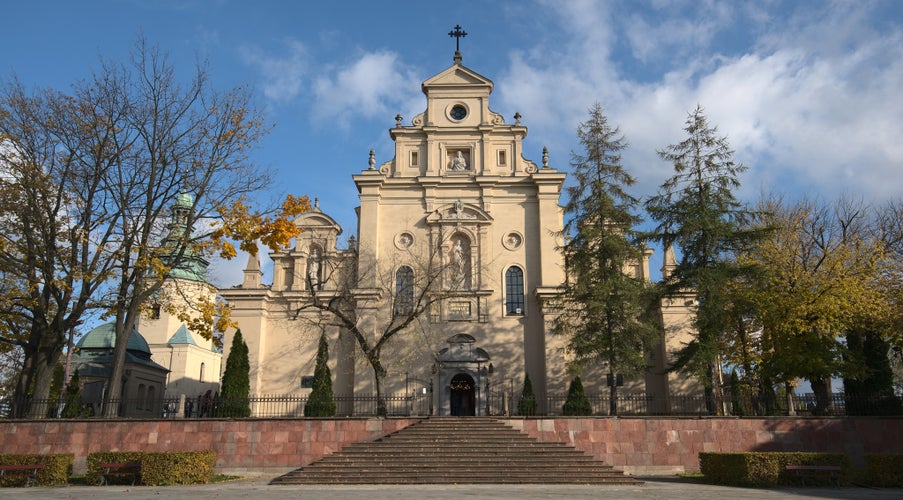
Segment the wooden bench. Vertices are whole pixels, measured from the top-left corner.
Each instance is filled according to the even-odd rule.
[[[840,466],[822,465],[787,465],[786,470],[792,473],[794,477],[799,478],[803,486],[806,486],[806,478],[817,478],[822,479],[826,478],[833,481],[835,485],[839,487],[842,476],[842,469]]]
[[[121,463],[106,463],[99,466],[102,470],[101,477],[101,486],[109,483],[109,479],[113,477],[131,477],[132,481],[131,485],[134,485],[140,480],[141,468],[140,462],[125,462]]]
[[[25,486],[34,485],[38,472],[45,469],[45,464],[9,464],[5,465],[0,465],[0,478],[13,475],[18,476],[24,476],[26,480]]]

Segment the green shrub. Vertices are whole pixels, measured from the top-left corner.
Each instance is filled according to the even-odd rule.
[[[568,392],[567,397],[562,409],[562,414],[566,416],[588,416],[592,415],[593,410],[591,405],[586,396],[582,382],[579,376],[575,376],[575,378],[571,381]]]
[[[0,456],[0,465],[21,465],[44,464],[45,468],[37,473],[34,485],[41,486],[66,484],[71,471],[74,458],[72,454],[41,455],[37,454],[18,455],[7,454]],[[25,475],[16,474],[0,477],[0,486],[24,486],[27,481]]]
[[[92,453],[87,458],[87,472],[85,478],[86,484],[100,485],[104,470],[99,465],[107,463],[116,463],[139,462],[141,466],[141,473],[140,484],[151,486],[174,485],[208,483],[212,478],[217,457],[216,452],[210,451],[186,451],[184,452],[104,452]],[[131,478],[120,476],[115,476],[108,479],[114,484],[131,484]]]
[[[532,383],[528,373],[525,377],[524,384],[520,400],[517,407],[517,414],[520,416],[532,416],[536,414],[536,401],[532,386]]]
[[[195,451],[193,452],[175,452],[149,453],[144,456],[141,462],[142,466],[142,484],[152,486],[175,485],[209,483],[213,475],[217,456],[215,451]]]
[[[755,486],[796,485],[796,478],[785,470],[787,465],[831,465],[840,466],[844,475],[850,470],[849,458],[843,454],[799,452],[749,452],[747,453],[700,453],[700,469],[706,482],[713,484]],[[807,479],[807,484],[830,484],[828,479]]]
[[[865,454],[865,461],[869,484],[873,486],[886,487],[903,487],[903,454]]]
[[[333,390],[330,370],[328,366],[328,345],[324,333],[320,338],[318,347],[312,392],[310,394],[304,409],[304,415],[310,417],[334,417],[336,413],[336,404],[333,397]]]
[[[100,485],[102,481],[102,475],[105,471],[100,466],[101,464],[116,463],[141,462],[147,452],[135,451],[130,452],[97,452],[89,454],[86,459],[86,469],[85,482],[89,485]],[[114,476],[109,479],[111,484],[131,484],[131,479],[123,476]]]

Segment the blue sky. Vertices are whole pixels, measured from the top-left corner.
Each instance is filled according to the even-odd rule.
[[[570,152],[577,147],[574,130],[594,101],[599,101],[630,143],[623,165],[637,178],[634,195],[651,195],[673,170],[656,156],[656,150],[681,140],[687,113],[700,103],[747,167],[740,196],[752,202],[764,191],[781,191],[788,196],[853,194],[879,203],[902,197],[903,185],[903,1],[781,1],[727,2],[699,0],[600,1],[529,0],[488,2],[370,1],[325,2],[202,0],[1,1],[4,22],[0,35],[2,79],[15,75],[26,85],[64,89],[97,67],[100,56],[123,62],[139,33],[168,53],[181,74],[189,75],[197,58],[208,59],[216,87],[251,86],[274,128],[255,154],[255,162],[276,169],[278,182],[261,199],[272,199],[284,193],[309,194],[345,228],[344,238],[354,233],[357,193],[350,176],[367,167],[368,151],[374,148],[379,163],[390,159],[394,148],[387,132],[399,112],[407,123],[426,106],[419,83],[451,65],[455,41],[446,34],[458,23],[469,33],[460,43],[465,65],[495,82],[492,107],[510,122],[518,111],[529,130],[524,155],[539,163],[543,146],[549,147],[552,166],[566,170]],[[215,265],[212,277],[219,286],[238,283],[244,258]]]

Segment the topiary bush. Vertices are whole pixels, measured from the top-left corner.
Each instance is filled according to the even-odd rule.
[[[217,456],[215,451],[191,451],[187,452],[173,452],[151,453],[145,454],[141,461],[141,484],[151,486],[198,484],[209,483],[214,473]]]
[[[528,374],[526,374],[523,388],[521,398],[518,404],[517,410],[517,414],[521,416],[532,416],[536,414],[536,401],[532,386],[532,383]]]
[[[867,479],[870,485],[881,487],[903,487],[903,454],[865,454],[864,458],[866,463]]]
[[[333,390],[330,370],[328,366],[328,346],[325,334],[320,337],[318,348],[314,376],[313,387],[304,408],[304,415],[310,417],[334,417],[336,413],[336,404],[333,397]]]
[[[593,414],[593,409],[586,396],[582,382],[579,376],[575,376],[570,384],[566,400],[562,408],[562,414],[566,416],[589,416]]]
[[[86,458],[86,469],[85,482],[89,485],[100,485],[102,482],[102,476],[104,469],[99,465],[110,463],[118,463],[141,462],[143,458],[147,453],[140,451],[120,451],[116,452],[100,452],[90,453]],[[109,484],[131,484],[131,479],[127,477],[114,476],[109,478]]]
[[[786,465],[829,465],[840,466],[844,475],[848,474],[850,467],[849,458],[843,454],[799,452],[749,452],[745,453],[700,453],[700,470],[706,482],[714,484],[753,486],[795,485],[798,480],[786,471]],[[829,479],[807,478],[807,484],[818,484],[820,480],[826,485],[830,484]]]
[[[44,486],[66,484],[71,471],[74,458],[73,454],[50,454],[46,455],[36,454],[2,454],[0,458],[0,465],[21,465],[44,464],[44,469],[37,472],[34,484],[38,486]],[[0,486],[24,486],[28,480],[25,475],[16,474],[0,476]]]
[[[86,484],[100,485],[104,470],[99,465],[107,463],[116,463],[139,462],[141,466],[141,475],[139,484],[150,486],[195,484],[209,483],[213,475],[217,456],[215,451],[186,451],[182,452],[103,452],[91,453],[87,458]],[[109,478],[111,484],[131,484],[131,478],[114,476]]]

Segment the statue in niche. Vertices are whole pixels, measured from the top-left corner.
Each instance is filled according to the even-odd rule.
[[[456,154],[451,163],[450,170],[455,171],[463,171],[467,170],[467,163],[462,151],[458,150]]]
[[[308,263],[308,278],[312,287],[319,287],[320,283],[320,252],[318,248],[312,248]]]
[[[452,288],[459,289],[466,289],[468,286],[468,270],[469,250],[466,246],[462,238],[456,238],[452,246],[450,264],[450,272]]]

